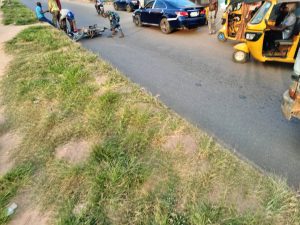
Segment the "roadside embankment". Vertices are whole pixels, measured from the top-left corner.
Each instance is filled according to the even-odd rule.
[[[0,177],[0,223],[22,224],[29,217],[39,224],[176,224],[251,224],[255,225],[300,224],[300,203],[295,193],[282,181],[275,177],[263,174],[238,158],[218,144],[210,137],[181,118],[148,93],[142,88],[126,79],[124,75],[100,58],[68,39],[62,32],[46,26],[34,26],[28,28],[6,43],[6,53],[13,58],[1,81],[2,102],[6,119],[0,126],[1,135],[14,131],[21,135],[20,143],[9,153],[13,163],[12,168]],[[23,205],[10,217],[6,217],[6,207],[12,202]]]

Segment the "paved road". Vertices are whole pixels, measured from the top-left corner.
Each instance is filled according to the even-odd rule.
[[[123,39],[102,37],[91,40],[82,41],[83,46],[100,55],[124,72],[133,81],[145,87],[155,95],[159,94],[161,100],[172,109],[216,138],[224,144],[237,152],[266,171],[275,173],[287,179],[288,183],[295,187],[299,187],[300,181],[300,133],[300,121],[287,122],[281,114],[280,106],[282,94],[289,85],[292,66],[287,64],[253,62],[246,64],[234,64],[231,59],[233,42],[219,43],[214,36],[209,36],[205,26],[193,31],[181,31],[168,35],[164,35],[156,28],[146,27],[138,28],[132,23],[131,14],[120,12],[122,26],[126,37]],[[96,15],[92,4],[76,3],[67,0],[62,7],[72,9],[75,13],[79,26],[97,23],[108,26],[108,21]],[[33,9],[32,1],[28,0],[22,0],[27,5]]]

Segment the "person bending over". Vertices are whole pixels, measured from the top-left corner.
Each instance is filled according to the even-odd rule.
[[[120,19],[119,15],[115,12],[111,11],[106,11],[103,16],[106,18],[108,18],[110,22],[110,29],[112,32],[110,37],[114,36],[118,30],[119,32],[120,30],[120,38],[123,38],[124,36],[124,34],[121,28],[120,23]]]
[[[68,9],[62,9],[60,12],[60,17],[59,22],[61,30],[62,28],[67,34],[67,21],[68,21],[70,28],[70,30],[72,33],[77,32],[75,17],[73,13]]]

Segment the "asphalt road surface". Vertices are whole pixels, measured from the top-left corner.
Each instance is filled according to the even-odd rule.
[[[286,121],[282,115],[280,105],[283,92],[289,87],[292,70],[292,65],[276,63],[261,63],[253,61],[246,64],[237,64],[232,61],[233,42],[219,43],[215,36],[209,36],[206,26],[190,31],[180,31],[167,35],[162,34],[158,28],[146,27],[136,27],[132,21],[131,13],[120,12],[121,22],[125,35],[123,39],[117,37],[107,38],[109,30],[103,36],[90,40],[85,40],[81,42],[84,47],[100,55],[126,74],[133,81],[144,87],[154,95],[159,95],[161,100],[168,106],[197,126],[216,138],[220,142],[266,171],[274,173],[287,180],[291,186],[298,188],[300,183],[300,120]],[[108,20],[97,15],[93,4],[64,1],[63,8],[70,8],[74,13],[79,27],[88,25],[97,24],[109,27]],[[34,9],[34,1],[28,0],[22,0],[29,7]],[[44,9],[48,8],[43,0]]]

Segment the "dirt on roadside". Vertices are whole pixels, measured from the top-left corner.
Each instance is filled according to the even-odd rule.
[[[43,214],[37,208],[32,206],[29,199],[28,195],[23,193],[19,193],[19,198],[13,200],[18,206],[16,213],[9,223],[11,225],[36,225],[46,225],[48,220],[48,216]],[[18,146],[22,140],[22,136],[15,131],[8,131],[0,135],[0,177],[14,167],[14,161],[12,157],[11,157],[13,152]],[[6,26],[1,24],[2,18],[2,12],[0,12],[0,80],[2,79],[6,71],[9,64],[13,58],[12,56],[5,53],[5,43],[17,35],[19,32],[28,27],[29,26],[18,26],[10,25]],[[0,104],[0,126],[6,124],[5,108]],[[0,97],[0,102],[1,104],[1,95]]]
[[[10,157],[12,151],[19,145],[21,138],[16,132],[10,131],[7,133],[5,133],[0,136],[0,164],[1,162],[0,171],[0,175],[2,175],[12,168],[13,162]],[[13,57],[5,53],[4,48],[6,42],[11,39],[15,36],[22,30],[27,26],[10,26],[12,25],[6,26],[0,24],[0,80],[4,76],[6,69]],[[1,125],[5,125],[6,118],[4,113],[5,109],[1,105],[0,110]],[[0,11],[0,21],[2,21],[2,14]],[[0,97],[0,103],[1,101],[1,95]]]

